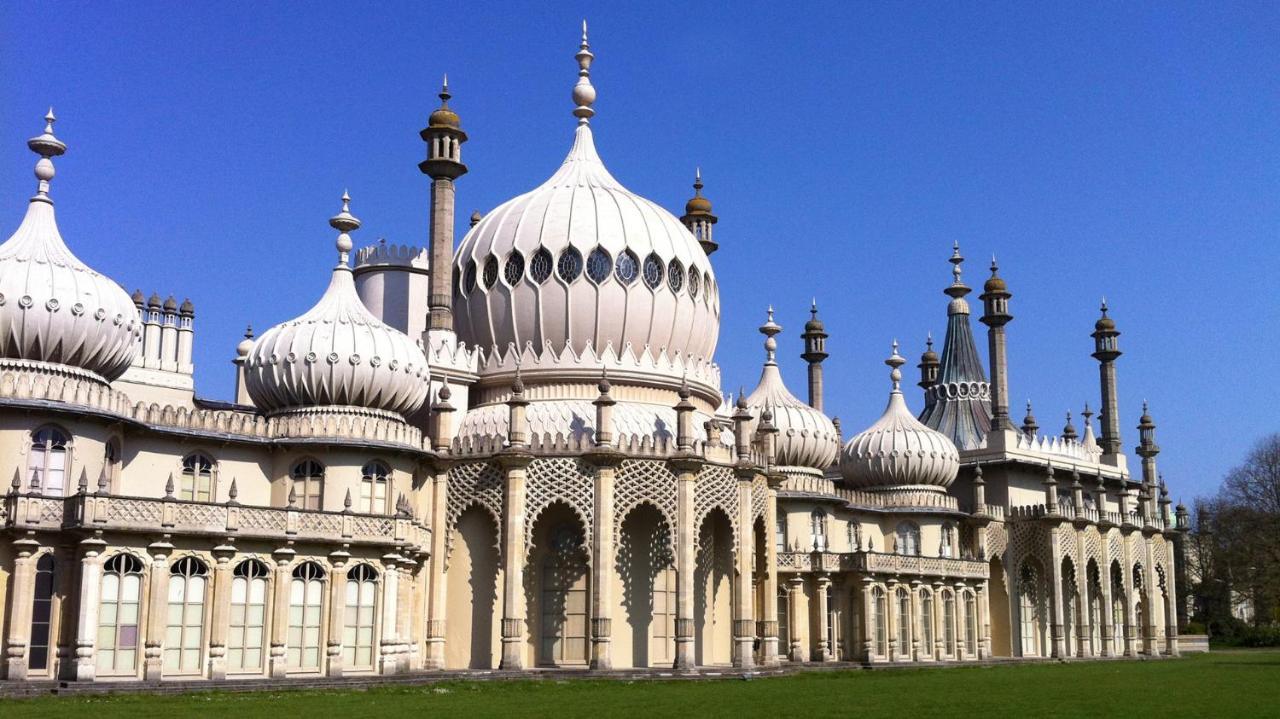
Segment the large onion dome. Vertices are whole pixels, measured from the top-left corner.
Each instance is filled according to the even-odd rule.
[[[318,303],[302,316],[272,327],[254,341],[245,365],[245,385],[256,406],[269,413],[317,406],[343,406],[408,415],[422,407],[429,387],[428,363],[421,348],[406,335],[378,320],[366,309],[356,293],[348,258],[352,245],[349,233],[359,227],[359,221],[349,213],[349,197],[344,194],[342,211],[329,222],[339,233],[336,243],[340,261],[333,271],[331,282]]]
[[[754,417],[762,417],[765,409],[772,413],[772,424],[778,431],[775,447],[775,464],[782,469],[792,468],[821,473],[836,462],[840,447],[836,430],[831,420],[822,412],[799,400],[788,390],[781,376],[775,355],[777,344],[775,337],[783,328],[773,321],[773,309],[769,308],[767,321],[759,329],[765,336],[766,359],[759,382],[745,400],[748,411]]]
[[[560,168],[544,184],[489,211],[464,237],[455,256],[457,328],[461,340],[487,351],[502,353],[532,345],[540,354],[565,354],[567,364],[577,366],[582,355],[602,356],[610,346],[615,356],[661,356],[711,360],[719,332],[719,290],[709,261],[696,239],[669,211],[623,187],[608,171],[597,152],[589,122],[596,93],[588,78],[592,57],[584,36],[577,58],[581,67],[574,97],[578,122],[572,147]],[[666,367],[651,372],[654,380],[678,386],[681,379]]]
[[[59,232],[49,188],[55,172],[51,157],[63,155],[67,146],[53,135],[54,114],[50,108],[44,133],[27,141],[30,149],[41,157],[34,168],[39,186],[18,229],[0,248],[0,356],[11,359],[56,363],[86,370],[110,381],[122,375],[134,358],[141,325],[137,308],[128,293],[112,280],[88,267],[69,250]]]
[[[900,387],[901,374],[900,367],[907,361],[898,355],[895,341],[892,356],[885,361],[891,368],[892,389],[885,412],[872,426],[855,436],[844,446],[841,459],[841,473],[847,483],[855,488],[874,490],[897,489],[927,489],[942,491],[954,481],[959,469],[959,454],[955,445],[944,435],[928,427],[915,418],[905,403]]]

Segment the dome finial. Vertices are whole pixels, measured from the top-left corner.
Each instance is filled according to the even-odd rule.
[[[890,377],[892,382],[892,393],[901,394],[900,383],[902,376],[900,369],[906,362],[905,358],[899,355],[898,350],[899,344],[895,337],[892,343],[891,355],[885,360],[885,364],[891,367]]]
[[[50,182],[56,173],[51,158],[64,154],[67,145],[53,135],[53,123],[57,120],[51,106],[44,117],[46,121],[46,127],[41,135],[29,139],[27,143],[30,150],[39,155],[41,159],[37,162],[34,173],[38,180],[38,188],[37,195],[31,199],[35,201],[52,202],[48,195]]]
[[[766,339],[764,344],[766,351],[766,365],[772,365],[776,364],[776,359],[775,354],[777,346],[777,342],[775,336],[782,331],[782,327],[775,322],[773,317],[774,309],[770,304],[767,309],[767,321],[759,327],[759,332],[765,335]]]
[[[943,292],[953,298],[961,298],[968,294],[972,290],[962,281],[962,266],[964,259],[960,252],[958,241],[953,241],[953,254],[948,260],[953,266],[952,272],[953,278],[953,283]]]
[[[447,73],[443,73],[442,88],[438,96],[442,102],[442,107],[447,107],[448,100],[452,97],[449,91]]]
[[[329,225],[340,232],[335,244],[339,254],[339,267],[348,267],[349,252],[352,248],[352,242],[349,233],[360,227],[360,221],[349,212],[350,196],[345,189],[342,198],[342,208],[340,212],[329,220]]]
[[[590,66],[594,57],[589,48],[587,33],[587,25],[584,18],[582,38],[579,51],[575,56],[579,65],[579,79],[573,90],[572,96],[576,106],[573,113],[579,120],[579,124],[587,124],[589,120],[595,113],[591,106],[596,98],[596,92],[590,81]]]

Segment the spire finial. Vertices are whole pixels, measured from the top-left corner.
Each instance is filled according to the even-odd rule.
[[[352,247],[352,242],[349,233],[359,228],[361,222],[349,212],[350,195],[345,189],[341,199],[343,209],[329,220],[330,226],[339,231],[335,245],[339,253],[339,267],[347,267],[349,254]]]
[[[818,311],[816,300],[816,296],[811,299],[811,309],[810,307],[811,316],[816,319]]]
[[[767,321],[759,327],[759,331],[767,337],[764,344],[766,351],[766,365],[776,365],[776,358],[775,354],[777,346],[777,342],[775,336],[782,331],[782,327],[775,322],[773,316],[774,310],[770,304],[767,309]]]
[[[579,79],[573,90],[572,96],[576,106],[573,112],[574,116],[579,117],[579,124],[588,124],[589,120],[595,113],[591,106],[596,98],[596,92],[590,81],[590,66],[594,57],[589,48],[586,23],[584,19],[582,38],[579,51],[575,56],[579,65]]]
[[[56,120],[51,106],[44,118],[46,122],[46,127],[41,135],[29,139],[27,143],[30,150],[41,157],[36,164],[34,173],[38,181],[38,191],[32,201],[51,202],[48,195],[50,182],[56,173],[51,158],[64,154],[66,150],[66,145],[53,135],[53,124]]]
[[[253,339],[254,337],[253,329],[251,324],[247,324],[244,336],[245,339]]]
[[[1101,303],[1100,310],[1103,317],[1107,317],[1108,308],[1108,304],[1104,295],[1101,299]]]
[[[927,351],[933,351],[933,343],[932,334],[930,330],[927,334],[926,343]]]
[[[438,96],[442,102],[442,107],[447,107],[448,100],[452,97],[449,91],[447,73],[443,73],[442,88]]]
[[[998,272],[998,265],[996,256],[993,252],[992,256],[990,268],[993,277],[997,276]]]
[[[900,383],[902,376],[900,367],[906,363],[905,358],[901,357],[898,352],[899,343],[896,338],[892,341],[891,350],[891,355],[885,360],[885,364],[891,367],[890,377],[892,382],[892,393],[901,394]]]
[[[953,278],[952,284],[944,290],[944,293],[953,298],[961,298],[968,294],[971,290],[962,280],[962,265],[964,258],[961,254],[958,241],[953,241],[953,251],[952,255],[948,260],[953,266],[952,272]]]
[[[695,196],[701,197],[701,191],[704,186],[701,175],[700,166],[695,167],[695,182],[693,186],[695,190]]]

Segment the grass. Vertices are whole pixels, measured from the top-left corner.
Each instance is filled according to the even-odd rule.
[[[1280,717],[1280,650],[1229,650],[1175,660],[1090,662],[872,671],[815,672],[753,680],[665,681],[555,680],[467,682],[381,687],[364,691],[313,691],[57,697],[0,701],[0,717],[82,717],[86,719],[204,717],[243,719],[305,716],[326,719],[341,717],[537,717],[553,715],[565,717],[804,716],[939,716],[962,717],[991,713],[997,716],[1064,717],[1145,716],[1212,717]]]

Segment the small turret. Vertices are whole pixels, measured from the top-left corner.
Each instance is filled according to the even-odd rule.
[[[459,116],[447,105],[451,97],[446,74],[440,91],[441,106],[429,116],[428,126],[420,131],[420,136],[427,145],[427,158],[418,165],[421,172],[431,177],[431,205],[429,283],[429,312],[428,329],[453,331],[452,294],[452,263],[454,248],[455,180],[467,172],[467,166],[461,162],[460,147],[468,139],[466,133],[462,131]]]
[[[825,349],[825,341],[828,335],[822,322],[819,318],[815,298],[812,302],[810,311],[812,317],[806,322],[802,336],[805,350],[800,357],[808,363],[808,402],[810,406],[819,411],[823,411],[823,381],[822,362],[829,356]]]
[[[1116,378],[1115,360],[1122,354],[1118,346],[1118,338],[1120,334],[1113,319],[1108,316],[1108,306],[1104,297],[1101,304],[1101,317],[1095,322],[1095,330],[1091,335],[1095,341],[1095,350],[1092,355],[1100,364],[1100,384],[1102,399],[1102,413],[1100,417],[1102,436],[1099,444],[1105,457],[1109,456],[1113,458],[1120,455],[1122,445],[1119,426],[1118,407],[1118,392]]]
[[[718,221],[717,215],[712,214],[712,205],[709,199],[702,195],[703,184],[699,167],[695,173],[695,181],[693,185],[696,195],[686,203],[685,213],[680,219],[694,236],[708,256],[712,255],[718,248],[718,244],[713,240],[713,227]]]

